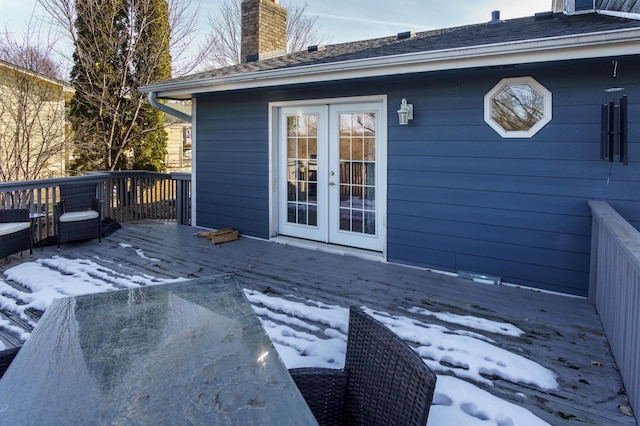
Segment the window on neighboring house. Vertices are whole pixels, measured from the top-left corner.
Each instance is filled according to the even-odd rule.
[[[182,146],[183,150],[182,154],[184,160],[191,160],[192,139],[191,136],[191,126],[183,126],[182,131]]]
[[[552,93],[531,77],[520,77],[503,79],[486,94],[484,100],[484,117],[486,122],[498,133],[505,138],[530,138],[545,126],[552,119]]]

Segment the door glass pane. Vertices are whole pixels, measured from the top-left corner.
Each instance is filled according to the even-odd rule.
[[[351,158],[351,141],[350,136],[346,136],[341,133],[340,142],[340,160],[350,160]]]
[[[340,230],[373,235],[376,233],[375,224],[376,215],[375,206],[375,155],[376,133],[376,113],[339,113],[340,157],[340,204],[339,208],[340,220]]]
[[[303,225],[317,226],[317,144],[318,118],[317,114],[299,114],[292,116],[287,116],[287,183],[288,189],[287,222]]]
[[[369,162],[364,164],[364,182],[366,182],[366,185],[370,186],[374,186],[375,184],[375,163]]]
[[[364,142],[363,159],[365,161],[375,161],[375,137],[366,137],[364,138]]]
[[[349,161],[341,161],[340,166],[340,183],[343,184],[347,184],[351,183],[351,162]]]
[[[352,147],[351,152],[351,158],[354,160],[363,160],[363,156],[364,138],[360,135],[353,135],[351,143]]]
[[[364,228],[364,233],[369,234],[375,234],[375,212],[365,211],[364,213],[365,217],[364,224],[365,230]]]

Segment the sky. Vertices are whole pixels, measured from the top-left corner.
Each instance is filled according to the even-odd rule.
[[[518,399],[532,398],[537,394],[532,389],[547,391],[559,390],[557,374],[537,362],[498,346],[492,336],[505,335],[526,340],[525,332],[512,324],[471,316],[463,316],[445,312],[435,312],[412,306],[404,307],[413,317],[394,315],[362,306],[363,310],[384,324],[406,341],[410,342],[411,346],[437,375],[437,382],[427,426],[463,425],[468,426],[539,426],[548,424],[523,407],[495,396],[491,392],[495,380],[526,384],[514,396]],[[245,294],[287,368],[307,367],[340,368],[344,366],[348,328],[349,308],[291,296],[276,297],[252,290],[244,289]],[[32,261],[18,262],[0,277],[0,308],[21,316],[26,321],[35,325],[30,316],[25,313],[27,307],[45,311],[55,298],[168,283],[185,280],[181,278],[171,280],[145,275],[126,275],[103,265],[110,263],[105,259],[74,259],[56,255]],[[23,341],[28,340],[30,333],[0,319],[0,328]],[[153,262],[161,261],[146,255],[144,251],[129,244],[119,243],[118,249]],[[8,284],[8,279],[29,290],[24,292]],[[436,318],[448,325],[433,324],[431,318]],[[5,348],[0,340],[0,350]]]
[[[331,43],[360,40],[388,36],[407,31],[421,31],[487,22],[491,20],[491,11],[501,11],[501,20],[533,15],[538,12],[551,10],[552,0],[392,0],[365,0],[355,1],[331,0],[319,1],[308,0],[306,12],[312,16],[318,16],[319,32],[327,36]],[[304,4],[305,0],[296,0],[294,4]]]
[[[487,22],[491,20],[491,12],[498,9],[501,13],[501,19],[511,19],[526,16],[531,16],[535,13],[551,10],[552,0],[392,0],[289,0],[290,4],[302,6],[307,3],[306,15],[318,17],[319,33],[326,44],[332,44],[388,36],[407,31],[420,31]],[[0,0],[0,31],[7,30],[15,34],[21,34],[34,10],[36,16],[42,16],[42,12],[36,0]],[[206,31],[207,15],[216,11],[221,0],[200,0],[199,32],[202,36]],[[194,6],[198,4],[198,0],[190,0]]]

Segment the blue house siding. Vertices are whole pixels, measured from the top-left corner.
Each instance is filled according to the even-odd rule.
[[[471,271],[500,276],[503,281],[557,291],[586,295],[588,283],[591,220],[587,199],[605,199],[636,227],[640,227],[640,79],[632,73],[640,67],[640,60],[618,57],[618,76],[613,81],[611,59],[519,66],[515,68],[442,72],[292,89],[257,90],[231,95],[219,94],[198,97],[197,170],[197,225],[213,227],[233,226],[246,234],[268,238],[269,214],[268,102],[380,94],[388,94],[388,189],[387,256],[390,261],[449,271]],[[529,139],[502,138],[483,121],[483,97],[501,78],[531,76],[553,93],[553,120],[537,134]],[[600,105],[603,99],[603,89],[616,85],[625,87],[630,100],[630,166],[600,160]],[[403,96],[414,105],[414,119],[406,126],[399,126],[396,111]]]
[[[214,228],[234,227],[242,233],[268,239],[269,215],[268,168],[268,124],[265,101],[251,103],[238,96],[213,97],[205,96],[198,99],[197,108],[196,211],[197,225]]]
[[[640,209],[640,167],[632,161],[640,162],[640,151],[637,107],[640,81],[631,74],[639,66],[638,60],[619,59],[619,68],[627,71],[612,82],[611,58],[586,62],[522,66],[512,69],[469,72],[432,75],[412,81],[409,100],[414,104],[415,118],[408,126],[391,125],[389,129],[388,216],[388,259],[448,271],[471,271],[500,276],[504,281],[551,290],[586,295],[588,282],[591,218],[585,201],[594,198],[610,200],[637,228]],[[532,76],[553,93],[553,120],[531,139],[502,138],[483,121],[483,96],[503,77]],[[599,160],[600,134],[600,105],[603,99],[602,90],[613,85],[625,86],[631,103],[630,120],[630,167]],[[398,123],[393,118],[390,110],[390,123]],[[409,96],[398,91],[396,97]]]

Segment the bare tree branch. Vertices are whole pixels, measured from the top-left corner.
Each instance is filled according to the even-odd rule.
[[[241,63],[241,6],[242,0],[221,0],[217,14],[207,16],[210,31],[207,35],[205,45],[200,47],[205,53],[205,60],[203,64],[209,68],[218,68]],[[319,44],[325,37],[318,34],[317,17],[310,17],[305,14],[307,3],[301,6],[294,5],[283,1],[282,5],[287,11],[287,53],[303,50],[310,45]]]
[[[197,20],[200,10],[200,4],[190,0],[167,0],[171,32],[171,37],[169,46],[173,60],[173,76],[181,76],[193,71],[195,68],[199,67],[204,60],[204,51],[192,48],[198,35]],[[77,17],[76,0],[38,0],[38,2],[48,14],[54,24],[61,29],[73,46],[77,44],[77,29],[75,23]]]
[[[0,178],[4,181],[30,180],[54,175],[62,176],[65,169],[64,155],[67,142],[65,131],[65,89],[69,87],[59,80],[62,74],[60,64],[54,60],[53,47],[58,38],[51,28],[44,29],[32,16],[20,41],[7,30],[0,42],[0,59],[6,62],[0,62],[0,133]]]

